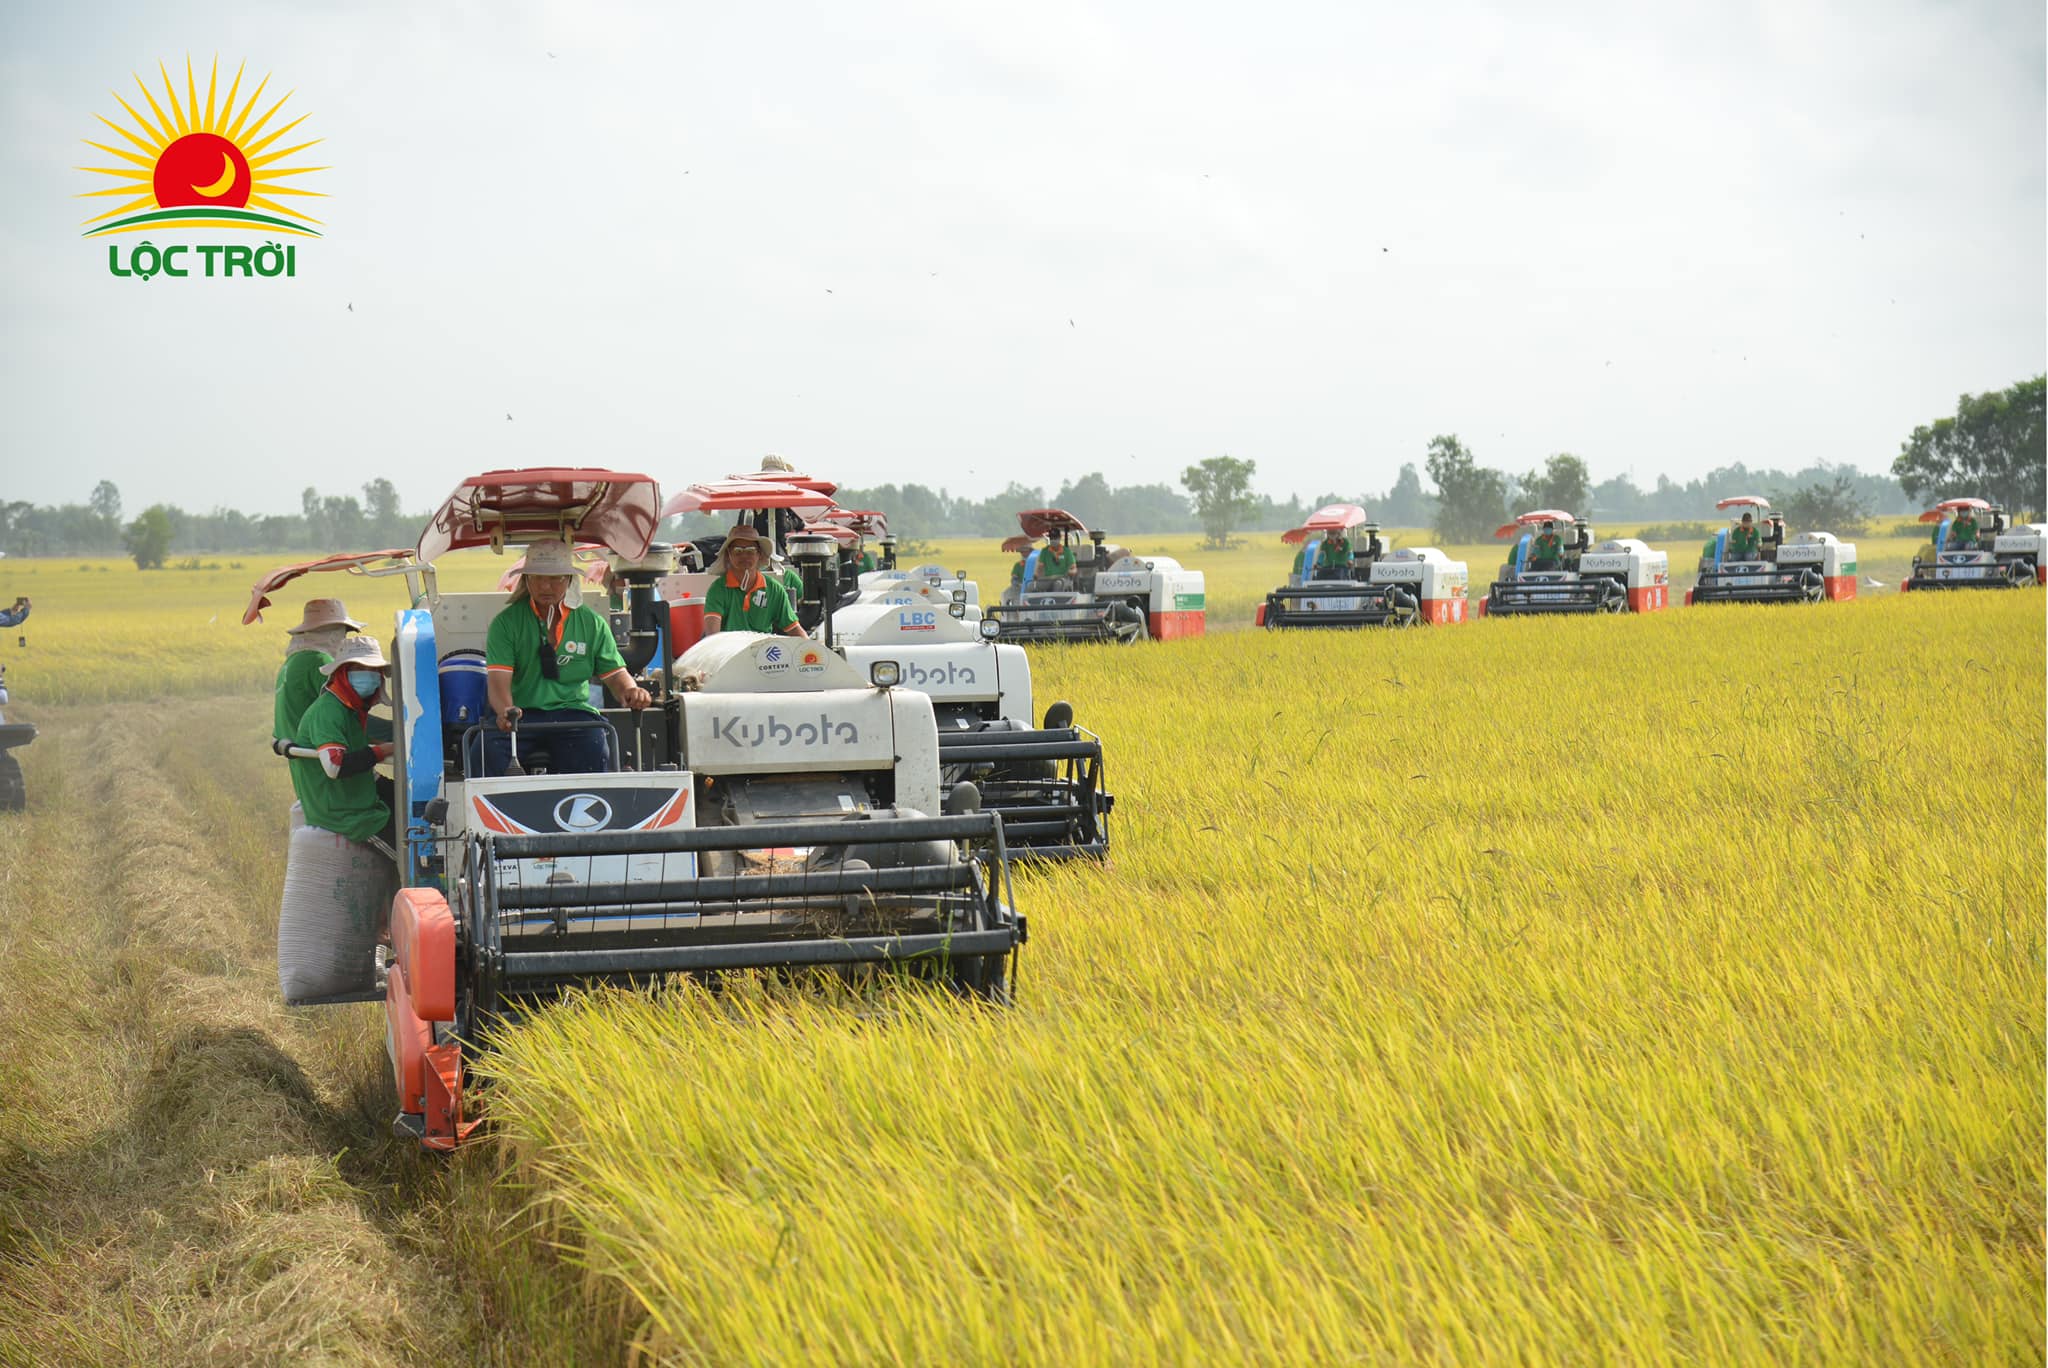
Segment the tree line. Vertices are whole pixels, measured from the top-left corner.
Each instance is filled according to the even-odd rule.
[[[1910,514],[1946,497],[1974,495],[1990,498],[2016,515],[2041,512],[2048,503],[2048,459],[2043,420],[2047,375],[1997,391],[1959,397],[1956,414],[1913,429],[1885,476],[1819,461],[1791,471],[1732,462],[1684,483],[1662,473],[1645,489],[1624,473],[1596,481],[1586,461],[1569,451],[1552,454],[1539,467],[1519,473],[1485,465],[1456,433],[1434,437],[1419,462],[1406,462],[1385,491],[1328,489],[1308,499],[1254,492],[1257,462],[1228,455],[1212,456],[1185,468],[1180,489],[1158,482],[1117,486],[1099,471],[1051,487],[1014,481],[999,493],[977,499],[916,483],[841,488],[836,498],[844,507],[883,509],[894,532],[908,541],[939,537],[1003,537],[1016,532],[1019,510],[1060,506],[1116,537],[1201,530],[1218,546],[1234,532],[1278,531],[1297,525],[1324,503],[1358,503],[1385,526],[1429,528],[1446,543],[1483,540],[1519,510],[1546,507],[1568,510],[1605,523],[1713,519],[1713,501],[1732,494],[1764,494],[1799,527],[1820,527],[1854,536],[1872,517]],[[204,513],[156,503],[125,522],[119,488],[102,479],[83,503],[48,507],[21,501],[0,503],[0,551],[19,556],[127,554],[151,569],[178,552],[375,550],[411,544],[427,515],[405,512],[393,482],[379,477],[361,486],[361,496],[304,490],[297,514],[253,515],[218,506]],[[712,530],[695,520],[665,528],[670,536]]]

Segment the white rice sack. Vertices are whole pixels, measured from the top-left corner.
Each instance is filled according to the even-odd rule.
[[[302,804],[295,800],[291,805],[288,812],[288,835],[299,830],[305,826]]]
[[[315,827],[301,826],[292,831],[279,923],[278,960],[281,993],[288,1005],[375,988],[375,948],[385,927],[396,880],[392,862],[372,847]]]

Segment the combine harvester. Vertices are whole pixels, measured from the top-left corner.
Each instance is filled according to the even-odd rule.
[[[641,984],[660,975],[741,969],[895,964],[976,997],[1007,1000],[1010,960],[1024,940],[1024,920],[1012,910],[1003,824],[965,783],[943,802],[936,719],[930,697],[902,687],[898,662],[876,659],[864,673],[822,642],[733,631],[693,642],[692,607],[660,598],[657,585],[672,578],[672,552],[651,542],[663,504],[652,479],[603,469],[494,471],[463,482],[432,518],[410,563],[382,568],[408,577],[415,606],[398,614],[392,661],[397,787],[405,832],[381,992],[401,1108],[396,1127],[431,1149],[449,1150],[472,1132],[465,1057],[489,1025],[579,984]],[[549,774],[548,731],[515,725],[508,773],[486,778],[477,762],[484,717],[464,723],[483,695],[474,662],[504,596],[441,592],[435,565],[451,552],[556,538],[606,547],[622,607],[609,615],[628,668],[655,700],[645,712],[601,709],[610,773]],[[807,600],[823,594],[829,551],[803,563]]]
[[[1919,522],[1937,524],[1930,544],[1916,551],[1910,577],[1900,585],[1902,591],[1962,588],[2001,588],[2048,584],[2048,524],[2023,524],[2007,527],[2004,510],[1978,497],[1945,500],[1921,515]]]
[[[946,793],[963,783],[975,786],[982,808],[1002,816],[1005,837],[1014,855],[1042,858],[1104,857],[1108,849],[1108,815],[1115,800],[1105,791],[1101,738],[1074,724],[1072,707],[1061,701],[1048,706],[1042,727],[1035,726],[1031,669],[1023,647],[998,640],[1000,629],[994,618],[978,618],[967,600],[899,598],[865,590],[859,600],[835,614],[831,629],[849,661],[861,670],[896,661],[905,685],[930,695],[937,716],[939,757]],[[937,584],[921,587],[937,595]]]
[[[1304,546],[1303,571],[1290,574],[1288,584],[1271,592],[1255,614],[1255,624],[1269,628],[1339,628],[1461,623],[1467,620],[1468,568],[1435,548],[1410,548],[1389,552],[1362,507],[1340,503],[1320,508],[1301,526],[1283,533],[1283,544]],[[1352,542],[1354,532],[1365,538],[1363,547],[1353,546],[1341,567],[1324,565],[1322,552],[1326,539],[1339,537]]]
[[[1739,496],[1718,501],[1715,508],[1731,514],[1731,526],[1720,530],[1702,551],[1697,585],[1686,594],[1687,606],[1714,602],[1813,603],[1854,599],[1857,594],[1857,548],[1826,532],[1803,532],[1788,543],[1783,517],[1770,509],[1767,499],[1756,496]]]
[[[1059,509],[1035,509],[1018,514],[1024,537],[1036,539],[1057,531],[1071,542],[1084,538],[1093,543],[1093,555],[1076,563],[1072,575],[1048,579],[1035,578],[1029,569],[1024,584],[1006,587],[999,603],[985,610],[985,617],[996,621],[1002,640],[1025,644],[1052,642],[1133,642],[1151,639],[1167,640],[1202,635],[1205,624],[1205,583],[1201,571],[1183,569],[1175,559],[1161,556],[1137,558],[1121,547],[1105,544],[1105,533],[1091,530],[1071,514]],[[1031,553],[1033,569],[1041,552]]]
[[[786,545],[806,576],[806,589],[795,605],[800,623],[862,671],[893,663],[905,685],[931,697],[937,722],[942,801],[951,803],[962,788],[975,794],[981,809],[1002,817],[1005,842],[1014,855],[1046,859],[1106,856],[1112,796],[1105,791],[1101,738],[1073,724],[1071,707],[1061,701],[1048,707],[1043,727],[1035,726],[1031,672],[1022,647],[996,642],[997,624],[981,617],[977,585],[932,565],[906,572],[887,567],[847,577],[845,551],[856,534],[886,534],[886,520],[878,511],[834,509],[818,513]],[[725,485],[693,485],[668,506],[732,512],[742,500],[759,497],[758,479],[737,490]],[[681,575],[663,582],[664,596],[701,603],[708,576]]]
[[[1634,538],[1611,539],[1594,548],[1590,523],[1562,509],[1527,512],[1496,530],[1496,538],[1517,537],[1509,558],[1478,609],[1481,616],[1569,613],[1609,613],[1657,611],[1668,607],[1669,556]],[[1555,531],[1561,524],[1569,533]]]

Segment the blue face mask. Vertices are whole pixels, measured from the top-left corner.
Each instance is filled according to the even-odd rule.
[[[383,674],[375,670],[351,669],[346,672],[348,683],[359,699],[366,703],[374,699],[381,688]]]

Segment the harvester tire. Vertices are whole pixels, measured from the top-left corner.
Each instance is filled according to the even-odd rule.
[[[19,763],[11,753],[0,751],[0,811],[22,811],[26,804],[26,793],[25,782]]]

